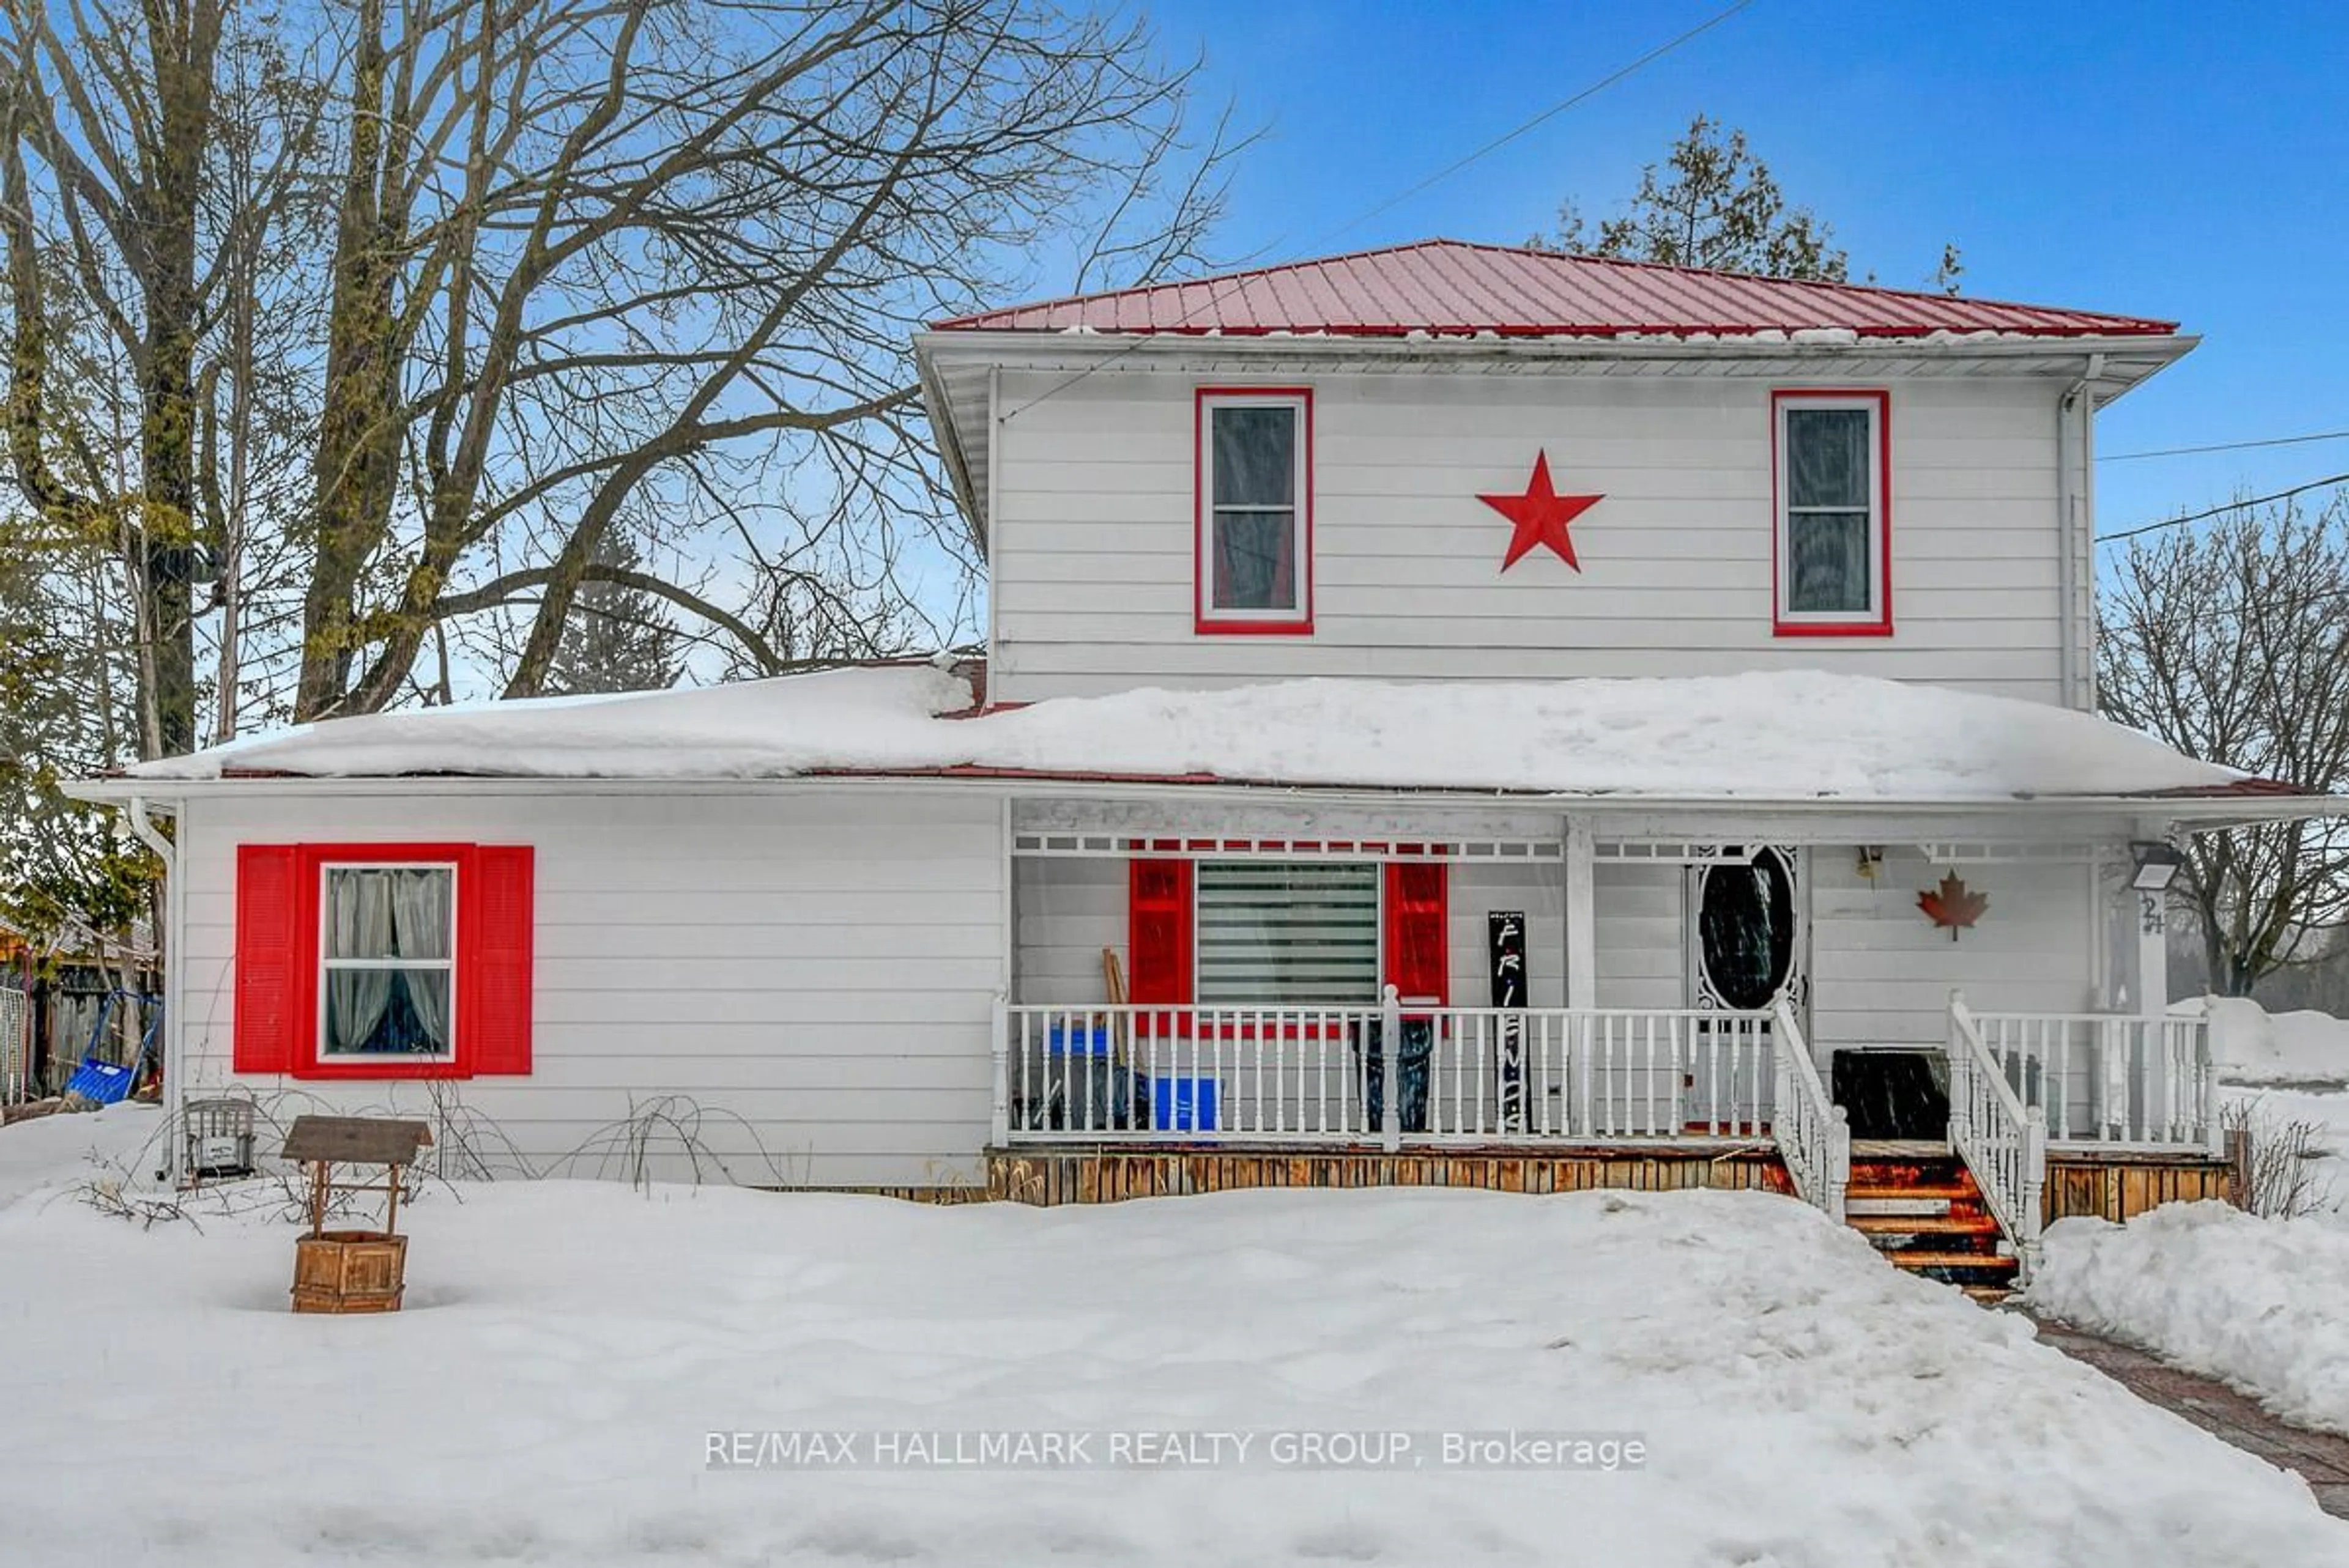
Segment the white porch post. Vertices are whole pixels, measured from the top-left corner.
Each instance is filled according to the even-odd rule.
[[[1008,1146],[1009,1127],[1009,1023],[1007,999],[999,994],[991,1009],[990,1050],[992,1065],[992,1086],[990,1135],[992,1145],[999,1149]]]
[[[2127,893],[2135,902],[2135,923],[2137,933],[2135,1010],[2143,1016],[2155,1019],[2165,1016],[2168,1006],[2166,892],[2127,889]]]
[[[1565,822],[1565,871],[1566,1000],[1569,1009],[1585,1010],[1596,1007],[1596,942],[1593,837],[1588,818],[1570,815]]]

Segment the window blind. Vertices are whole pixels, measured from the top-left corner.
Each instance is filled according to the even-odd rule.
[[[1367,1005],[1379,995],[1379,868],[1371,862],[1201,861],[1196,873],[1197,1002],[1204,1006]]]

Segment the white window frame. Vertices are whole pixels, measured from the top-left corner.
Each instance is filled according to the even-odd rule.
[[[1195,1006],[1206,1011],[1294,1010],[1342,1012],[1377,1006],[1384,990],[1388,956],[1386,950],[1388,923],[1386,861],[1354,856],[1335,856],[1319,859],[1268,855],[1216,854],[1195,856],[1191,894],[1191,994]],[[1209,864],[1240,864],[1253,862],[1263,864],[1340,865],[1367,867],[1371,872],[1374,965],[1371,996],[1358,1001],[1285,1001],[1206,1002],[1202,1000],[1206,965],[1201,920],[1206,885],[1198,872]]]
[[[1873,393],[1811,395],[1797,389],[1783,389],[1774,398],[1774,511],[1776,624],[1780,628],[1846,628],[1864,632],[1889,631],[1889,594],[1890,537],[1886,504],[1887,490],[1885,428],[1889,399]],[[1795,410],[1857,410],[1868,414],[1868,601],[1865,609],[1847,611],[1798,611],[1793,608],[1793,563],[1790,444],[1787,417]],[[1802,508],[1805,512],[1845,512],[1848,507]]]
[[[460,1047],[459,990],[461,983],[458,933],[460,868],[454,861],[321,861],[318,869],[317,995],[315,1021],[317,1063],[388,1062],[423,1064],[454,1063]],[[337,871],[442,871],[450,873],[450,932],[447,959],[337,959],[332,956],[331,874]],[[440,1053],[378,1053],[331,1048],[328,1023],[329,991],[326,978],[335,971],[398,971],[444,969],[449,976],[449,1047]]]
[[[1197,621],[1202,629],[1257,629],[1309,630],[1311,624],[1311,397],[1308,392],[1263,392],[1201,387],[1197,393],[1199,413],[1196,433],[1196,515],[1195,519],[1195,602]],[[1218,511],[1261,511],[1271,508],[1237,505],[1218,508],[1214,499],[1214,418],[1219,408],[1268,408],[1289,409],[1294,421],[1291,546],[1294,605],[1286,609],[1219,607],[1214,603],[1215,516]]]

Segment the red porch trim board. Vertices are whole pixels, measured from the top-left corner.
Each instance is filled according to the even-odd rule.
[[[1195,388],[1193,445],[1195,562],[1195,634],[1202,635],[1312,635],[1314,631],[1314,393],[1309,386],[1218,386]],[[1200,457],[1205,440],[1206,408],[1210,400],[1224,397],[1297,397],[1302,404],[1303,482],[1298,502],[1301,557],[1297,585],[1299,616],[1293,620],[1243,620],[1210,615],[1209,596],[1212,579],[1211,533],[1207,517],[1204,466]]]
[[[1828,637],[1849,636],[1878,637],[1893,635],[1891,419],[1889,390],[1881,388],[1795,387],[1773,389],[1770,405],[1772,584],[1773,630],[1775,636]],[[1788,621],[1783,603],[1785,520],[1784,516],[1782,409],[1786,403],[1816,399],[1866,400],[1876,405],[1878,442],[1878,478],[1877,559],[1878,614],[1870,620],[1847,622]]]

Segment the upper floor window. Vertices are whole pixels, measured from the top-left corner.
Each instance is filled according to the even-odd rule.
[[[1774,395],[1775,497],[1775,629],[1782,634],[1886,634],[1891,631],[1888,473],[1889,458],[1889,394],[1879,391],[1781,391]]]
[[[1311,629],[1311,396],[1306,389],[1201,389],[1197,400],[1197,630],[1204,633],[1309,633]]]

